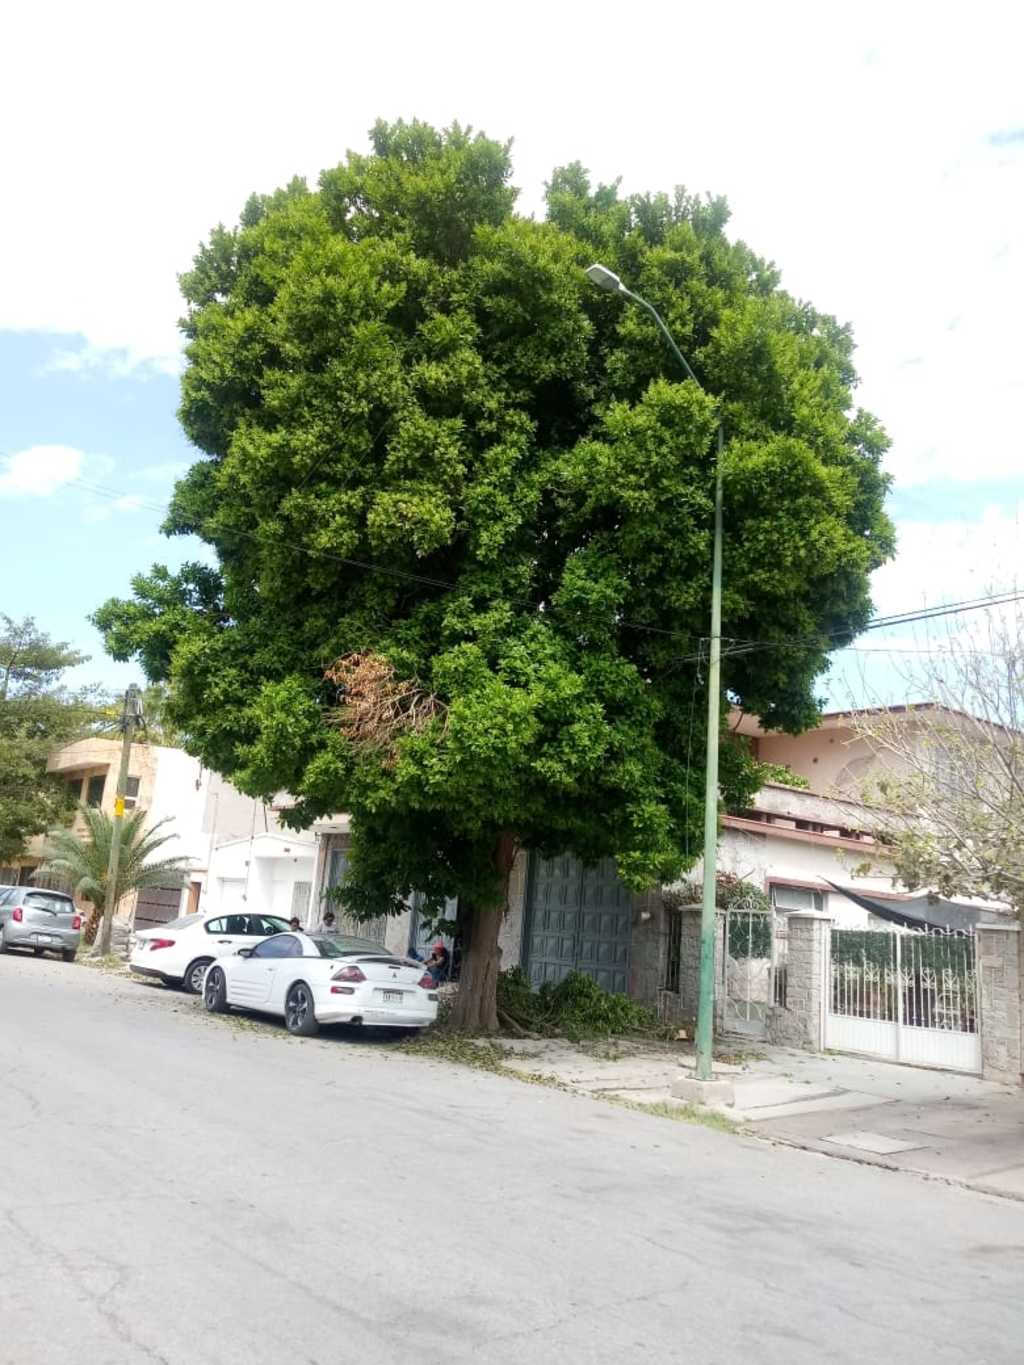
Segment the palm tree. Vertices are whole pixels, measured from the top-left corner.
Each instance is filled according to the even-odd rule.
[[[49,832],[42,854],[44,860],[39,872],[61,877],[70,883],[75,893],[91,905],[85,934],[86,942],[93,943],[106,898],[113,818],[99,809],[83,806],[80,810],[87,826],[84,835],[67,828],[55,828]],[[154,859],[153,854],[176,836],[172,833],[158,833],[169,819],[160,820],[148,830],[143,829],[146,811],[139,809],[126,815],[122,822],[120,856],[116,885],[115,905],[127,894],[141,889],[184,885],[190,861],[181,855]]]

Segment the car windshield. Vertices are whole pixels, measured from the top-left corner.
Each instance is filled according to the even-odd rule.
[[[321,957],[334,958],[356,954],[370,953],[381,956],[392,956],[380,943],[356,937],[311,935],[311,939]]]
[[[56,893],[32,891],[24,896],[26,907],[41,909],[51,913],[62,913],[71,912],[74,907],[73,900],[69,897]]]

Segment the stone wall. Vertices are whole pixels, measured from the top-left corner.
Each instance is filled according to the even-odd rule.
[[[632,898],[632,935],[630,953],[629,996],[651,1007],[656,1007],[665,976],[668,941],[668,914],[665,910],[661,888],[657,887],[646,892],[634,894]]]
[[[660,1013],[664,1019],[678,1022],[692,1034],[695,1028],[699,1002],[701,905],[692,905],[664,912],[664,946],[660,981],[664,981],[668,956],[669,916],[677,914],[680,918],[679,976],[679,992],[659,990],[657,998]],[[715,954],[715,1011],[714,1026],[716,1033],[722,1029],[723,1005],[720,987],[724,952],[725,914],[719,910],[716,919]]]
[[[976,930],[976,940],[983,1075],[986,1079],[1019,1086],[1023,1069],[1021,1001],[1022,980],[1021,959],[1021,934],[1018,924],[979,926]]]
[[[788,952],[785,967],[785,1006],[771,1005],[768,1012],[767,1028],[769,1041],[778,1045],[820,1050],[822,1046],[822,1015],[829,933],[831,921],[825,916],[812,912],[800,912],[788,916]]]

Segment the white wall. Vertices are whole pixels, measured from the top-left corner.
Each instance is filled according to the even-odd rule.
[[[771,881],[788,882],[796,885],[809,884],[823,892],[823,909],[833,917],[840,927],[867,927],[869,914],[846,897],[830,890],[827,881],[853,887],[869,896],[874,892],[892,892],[894,888],[891,878],[881,875],[853,877],[853,869],[871,853],[829,847],[823,844],[788,839],[777,835],[747,832],[725,827],[720,834],[718,862],[719,870],[748,880],[767,891]],[[685,880],[699,884],[703,875],[702,863],[698,863]]]
[[[184,855],[194,860],[195,866],[204,867],[207,860],[208,840],[203,831],[203,818],[208,777],[198,760],[178,749],[156,746],[152,751],[156,758],[156,770],[153,791],[149,806],[149,826],[169,816],[170,822],[163,832],[172,834],[172,839],[162,847],[157,857]]]
[[[312,839],[290,836],[258,835],[252,840],[235,841],[216,847],[212,856],[209,876],[200,905],[205,914],[219,910],[224,881],[244,883],[244,903],[246,908],[287,918],[291,915],[293,890],[296,882],[313,883],[316,848]]]

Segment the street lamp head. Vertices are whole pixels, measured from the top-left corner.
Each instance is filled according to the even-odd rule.
[[[605,291],[615,293],[621,293],[625,292],[622,282],[616,274],[601,264],[595,263],[586,269],[585,273],[594,285]]]

